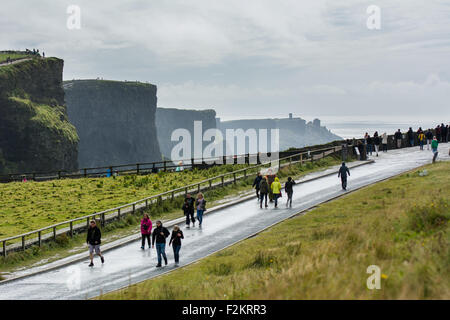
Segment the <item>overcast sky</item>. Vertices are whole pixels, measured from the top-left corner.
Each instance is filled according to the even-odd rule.
[[[146,81],[158,85],[158,106],[201,109],[214,108],[219,116],[226,119],[236,118],[286,116],[290,112],[307,119],[314,117],[338,117],[389,119],[436,119],[449,120],[450,72],[450,0],[343,0],[337,1],[307,0],[129,0],[125,1],[59,0],[13,0],[0,11],[0,49],[40,48],[48,55],[65,59],[64,79],[80,79],[101,77],[105,79]],[[368,18],[367,7],[374,4],[381,8],[381,30],[369,30],[365,24]],[[81,30],[69,30],[66,26],[69,15],[66,11],[69,5],[78,5],[81,10]]]

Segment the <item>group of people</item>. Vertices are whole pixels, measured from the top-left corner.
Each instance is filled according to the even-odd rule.
[[[261,208],[264,201],[265,203],[265,207],[268,207],[267,199],[268,197],[271,202],[273,199],[275,208],[279,207],[278,206],[278,200],[282,195],[281,191],[282,187],[278,177],[272,175],[274,181],[270,182],[269,178],[272,176],[267,175],[262,177],[261,173],[258,173],[252,185],[256,191],[256,196]],[[284,188],[287,196],[286,206],[292,206],[293,185],[295,185],[295,181],[289,176]]]
[[[417,140],[420,150],[424,150],[425,143],[427,147],[427,151],[431,149],[434,155],[433,158],[433,163],[437,156],[437,150],[439,142],[448,142],[449,138],[449,128],[443,124],[437,126],[434,130],[434,135],[432,129],[427,129],[425,132],[420,126],[416,132],[414,132],[411,126],[404,136],[399,128],[394,134],[394,144],[397,149],[402,148],[404,138],[406,138],[408,146],[412,147],[416,145],[415,141]],[[381,146],[382,152],[387,152],[388,140],[387,132],[385,132],[380,136],[376,130],[372,138],[366,131],[364,136],[363,143],[366,147],[366,155],[372,155],[374,151],[377,157]]]

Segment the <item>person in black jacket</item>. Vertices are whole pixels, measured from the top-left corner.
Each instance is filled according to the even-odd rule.
[[[192,220],[193,227],[195,227],[194,208],[195,199],[190,196],[192,195],[188,193],[183,204],[182,209],[186,218],[186,228],[190,228],[190,221]]]
[[[175,265],[178,266],[179,262],[179,252],[181,248],[181,239],[185,239],[183,233],[179,227],[180,226],[175,225],[172,232],[171,238],[169,242],[169,247],[172,243],[173,245],[174,257],[175,261]]]
[[[410,147],[413,147],[414,145],[414,133],[411,127],[410,127],[407,133],[409,144],[410,142]]]
[[[367,155],[372,155],[373,145],[373,139],[369,136],[371,135],[367,135],[367,140],[366,138],[367,144]]]
[[[166,266],[167,264],[167,257],[165,251],[166,239],[170,234],[168,230],[164,226],[163,228],[162,223],[159,219],[156,223],[157,227],[154,230],[152,234],[152,246],[154,249],[155,245],[155,239],[156,241],[156,246],[158,261],[158,263],[156,267],[161,267],[161,255],[164,259],[165,263]]]
[[[288,206],[288,203],[290,207],[292,207],[292,201],[293,189],[293,185],[295,185],[296,184],[294,180],[290,177],[288,177],[288,181],[285,184],[285,191],[287,195],[287,199],[286,206]]]
[[[338,179],[339,177],[341,178],[342,188],[344,190],[346,190],[347,184],[347,173],[349,177],[350,176],[350,172],[348,168],[345,164],[345,162],[342,162],[342,164],[339,170],[338,175]]]
[[[430,150],[430,146],[433,139],[433,134],[431,130],[432,129],[428,129],[425,135],[427,140],[427,150]]]
[[[94,250],[97,255],[101,257],[101,262],[104,263],[104,258],[102,254],[101,253],[100,247],[101,241],[101,232],[99,228],[97,226],[95,220],[92,220],[88,229],[86,241],[89,247],[90,259],[91,263],[90,261],[89,267],[93,267]]]
[[[373,140],[376,154],[377,158],[378,156],[379,147],[381,143],[381,138],[379,136],[377,130],[374,134]]]
[[[252,185],[252,187],[255,187],[256,191],[256,195],[259,202],[260,195],[259,197],[260,186],[260,183],[262,179],[262,177],[261,173],[258,172],[258,173]]]

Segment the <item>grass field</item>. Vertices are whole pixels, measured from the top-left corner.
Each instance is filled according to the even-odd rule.
[[[11,60],[25,58],[30,57],[30,55],[18,53],[1,53],[0,51],[0,63],[2,63],[6,62],[7,58],[9,57]]]
[[[450,241],[449,236],[450,162],[440,162],[365,188],[324,204],[306,214],[286,221],[260,234],[193,264],[163,276],[102,296],[101,299],[410,299],[450,299]],[[381,268],[381,289],[369,290],[366,285],[368,277],[367,267],[375,264]],[[428,176],[419,176],[419,170],[428,169]],[[180,253],[182,259],[184,251],[183,247]]]
[[[29,181],[25,183],[19,182],[0,184],[0,218],[2,222],[0,226],[0,238],[11,236],[38,229],[45,226],[126,204],[143,198],[186,185],[241,168],[246,165],[223,165],[204,170],[198,170],[178,172],[161,172],[157,174],[142,176],[130,175],[111,178],[92,178],[66,179],[41,182]]]
[[[6,258],[0,259],[0,272],[8,272],[32,265],[39,265],[59,259],[86,250],[85,245],[85,234],[80,234],[70,238],[66,236],[59,236],[56,242],[45,243],[41,247],[35,246],[22,252],[17,252],[9,253]],[[141,218],[141,213],[134,215],[128,215],[126,218],[108,225],[102,230],[102,243],[107,243],[132,234],[139,232],[139,222]],[[251,176],[246,179],[240,180],[236,185],[232,184],[225,187],[211,190],[204,193],[205,197],[208,201],[210,207],[229,201],[240,194],[250,191],[254,176]],[[281,169],[278,175],[282,180],[289,176],[298,178],[310,172],[328,168],[333,165],[340,163],[340,159],[333,157],[327,157],[327,158],[301,166],[297,164]],[[165,220],[169,220],[181,217],[182,213],[180,209],[182,198],[178,197],[171,201],[165,201],[161,204],[152,206],[147,210],[152,220],[158,219]],[[123,177],[128,183],[140,177]],[[105,181],[109,182],[114,179],[94,179],[100,181]],[[183,174],[188,174],[188,172],[183,172]],[[21,221],[17,219],[17,224]],[[17,183],[20,185],[24,183]]]

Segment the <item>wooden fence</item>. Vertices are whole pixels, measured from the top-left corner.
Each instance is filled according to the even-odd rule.
[[[121,219],[128,213],[134,214],[136,211],[146,209],[151,205],[155,203],[159,203],[165,200],[173,200],[175,197],[182,196],[190,192],[198,192],[224,186],[231,183],[236,183],[238,180],[247,178],[251,174],[255,174],[263,167],[270,166],[271,162],[264,162],[256,165],[220,175],[201,181],[142,199],[120,206],[51,225],[43,228],[7,238],[0,239],[0,243],[2,243],[2,253],[5,258],[9,251],[24,250],[34,244],[41,246],[43,241],[52,241],[56,240],[58,235],[62,234],[66,234],[71,237],[76,233],[87,230],[90,220],[97,219],[103,226],[110,222]],[[326,148],[294,154],[277,160],[279,167],[296,163],[302,165],[307,162],[313,162],[329,155],[334,154],[342,150],[343,146],[334,146]]]

